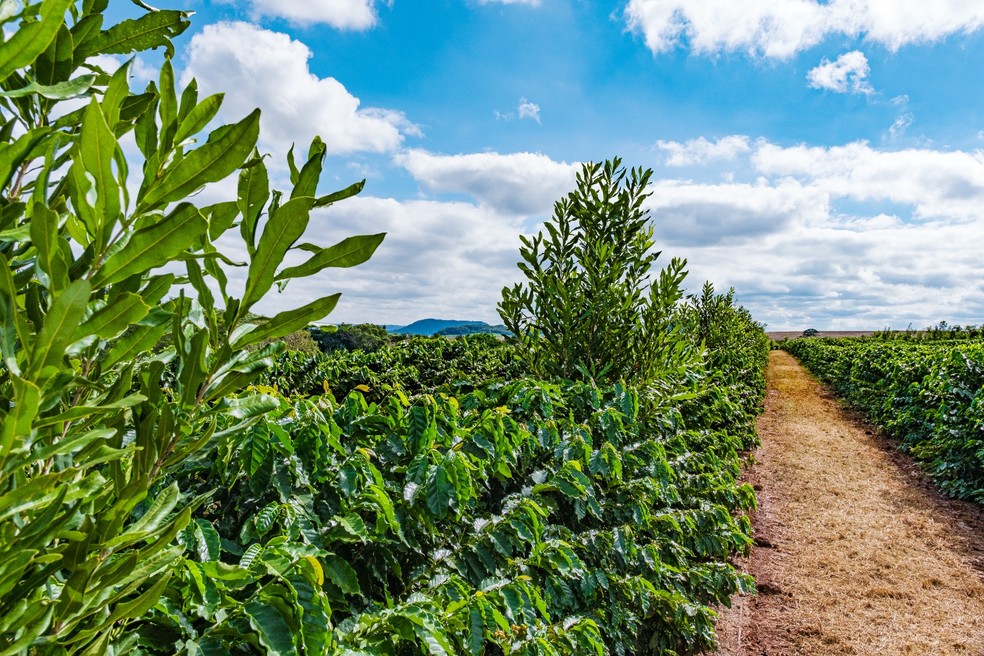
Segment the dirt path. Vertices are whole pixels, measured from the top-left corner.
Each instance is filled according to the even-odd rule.
[[[759,494],[759,510],[753,520],[757,545],[742,566],[758,579],[759,595],[737,599],[734,609],[722,611],[719,627],[722,654],[729,656],[846,655],[898,655],[941,656],[953,654],[984,656],[984,512],[975,506],[945,499],[935,492],[915,466],[889,443],[846,414],[788,353],[775,350],[770,356],[766,409],[757,426],[763,443],[747,476]]]

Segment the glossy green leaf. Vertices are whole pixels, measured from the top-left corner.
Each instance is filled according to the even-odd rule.
[[[64,100],[74,98],[86,94],[96,80],[96,75],[84,75],[73,79],[51,85],[42,85],[35,82],[15,90],[7,91],[0,90],[0,96],[11,98],[18,98],[32,95],[36,95],[55,100]]]
[[[276,339],[306,327],[310,324],[319,321],[331,313],[337,304],[341,294],[335,294],[312,302],[295,310],[286,311],[278,314],[249,332],[243,333],[234,341],[235,348],[243,348],[268,339]]]
[[[256,157],[251,164],[240,172],[238,183],[238,202],[239,210],[243,218],[240,229],[245,244],[250,255],[254,254],[256,249],[256,230],[260,216],[270,196],[268,173],[261,157]]]
[[[119,186],[113,174],[112,166],[118,145],[114,134],[107,124],[98,101],[93,97],[88,105],[84,116],[78,156],[82,165],[94,182],[93,192],[97,195],[94,207],[95,214],[102,222],[96,227],[101,233],[112,229],[121,211]]]
[[[323,558],[325,576],[335,584],[343,593],[356,595],[361,594],[361,588],[357,573],[347,561],[339,556],[332,554],[327,554]]]
[[[111,339],[121,334],[127,329],[147,316],[151,309],[144,301],[141,296],[127,292],[116,298],[92,316],[79,327],[76,337],[80,338],[90,335],[97,335],[105,339]]]
[[[294,644],[293,633],[286,621],[277,609],[259,599],[255,599],[245,604],[244,609],[251,625],[257,632],[260,642],[269,656],[290,656],[297,653]]]
[[[65,287],[55,298],[47,314],[32,351],[28,379],[36,382],[42,375],[46,368],[60,365],[68,346],[74,339],[76,326],[81,324],[92,288],[88,281],[78,280]]]
[[[74,0],[43,0],[38,13],[38,21],[22,25],[9,39],[0,44],[0,81],[4,80],[18,69],[28,66],[42,53],[47,49],[62,27],[65,13]]]
[[[183,203],[161,221],[135,232],[132,237],[109,257],[95,275],[93,281],[96,285],[106,285],[123,280],[134,274],[146,272],[162,265],[173,259],[201,238],[208,228],[208,223],[196,207],[188,203]]]
[[[164,46],[169,58],[173,56],[172,38],[182,33],[190,24],[187,12],[172,10],[160,10],[148,13],[138,18],[125,20],[85,42],[78,56],[86,57],[97,54],[129,54],[133,52]]]
[[[207,143],[188,153],[176,163],[166,168],[160,178],[150,186],[138,204],[138,209],[147,209],[171,202],[183,199],[206,184],[223,179],[242,165],[252,150],[258,137],[259,123],[259,110],[254,110],[251,114],[238,123],[212,132]]]
[[[282,262],[288,250],[304,233],[310,218],[310,210],[313,202],[313,198],[299,198],[290,200],[279,208],[270,218],[265,226],[256,251],[251,260],[241,308],[243,313],[267,293],[273,285],[276,270]]]
[[[215,116],[221,106],[224,94],[216,94],[206,98],[194,107],[180,123],[174,139],[175,143],[179,144],[200,132]]]
[[[342,268],[355,266],[363,263],[369,259],[384,239],[385,233],[348,237],[339,243],[321,250],[301,265],[286,268],[275,276],[276,281],[310,276],[326,268]]]

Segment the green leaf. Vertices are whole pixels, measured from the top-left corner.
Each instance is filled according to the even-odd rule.
[[[242,333],[233,343],[234,348],[243,348],[267,339],[276,339],[302,329],[330,314],[337,304],[341,294],[335,294],[315,301],[295,310],[286,311],[278,314],[249,332]]]
[[[446,469],[441,465],[436,465],[428,472],[427,483],[427,504],[432,514],[439,518],[444,518],[447,514],[450,501],[454,494],[454,490],[452,486]]]
[[[30,435],[32,424],[38,413],[41,397],[41,391],[36,385],[11,373],[10,382],[13,388],[13,404],[4,420],[2,432],[0,432],[0,464],[6,459],[18,437]]]
[[[294,646],[292,629],[276,607],[255,599],[245,604],[244,609],[252,627],[256,630],[259,640],[270,656],[291,656],[298,653]]]
[[[240,311],[241,315],[268,292],[273,284],[276,271],[288,250],[304,232],[310,219],[310,210],[314,199],[306,197],[290,200],[280,207],[270,218],[265,226],[256,251],[250,263],[247,281]]]
[[[143,319],[150,312],[151,307],[145,303],[142,297],[133,293],[125,292],[97,312],[78,328],[76,338],[80,339],[89,335],[97,335],[105,339],[111,339],[123,333],[127,328]]]
[[[323,557],[325,575],[346,594],[350,594],[361,595],[361,588],[357,573],[347,561],[339,556],[332,554],[328,554]]]
[[[58,226],[59,219],[57,214],[41,203],[35,203],[30,222],[30,232],[31,240],[38,252],[37,265],[49,278],[51,290],[56,292],[68,284],[68,273],[69,265],[65,253],[60,246],[60,240]]]
[[[238,184],[238,202],[239,210],[243,217],[240,229],[249,254],[254,255],[256,248],[256,227],[264,207],[270,195],[268,174],[262,158],[256,157],[252,163],[240,172]]]
[[[84,115],[78,153],[79,160],[84,168],[92,177],[96,196],[95,215],[102,223],[96,227],[99,234],[109,233],[120,214],[120,202],[119,187],[113,175],[112,164],[118,145],[114,134],[107,124],[97,99],[93,97],[90,101]]]
[[[45,0],[41,3],[38,15],[39,21],[24,24],[6,41],[0,44],[0,83],[16,70],[27,66],[34,62],[37,57],[47,49],[64,23],[64,15],[75,0]]]
[[[170,39],[181,34],[190,24],[188,12],[173,10],[162,10],[148,13],[138,18],[125,20],[87,41],[76,56],[87,57],[97,54],[127,54],[138,51],[164,46],[169,59],[174,56],[173,47]]]
[[[223,179],[241,166],[252,150],[258,137],[260,114],[258,108],[241,121],[231,126],[225,126],[212,132],[207,143],[192,151],[166,169],[160,179],[152,183],[138,204],[138,212],[170,202],[183,199],[206,184]]]
[[[141,229],[134,233],[130,240],[114,252],[97,272],[93,279],[94,284],[103,286],[123,280],[134,274],[143,273],[167,263],[200,239],[208,228],[208,223],[197,208],[189,203],[182,203],[167,217],[155,224]]]
[[[321,250],[302,264],[298,266],[286,268],[276,275],[275,281],[293,278],[306,277],[317,273],[326,268],[345,268],[355,266],[368,260],[373,254],[385,237],[385,232],[373,235],[352,236],[330,247]]]
[[[35,150],[36,146],[50,134],[50,128],[44,127],[30,130],[11,143],[0,143],[0,190],[6,189],[13,179],[16,172],[32,154]]]
[[[179,126],[174,140],[176,144],[180,144],[185,140],[201,131],[216,115],[221,105],[224,94],[215,94],[205,99],[200,103],[195,106],[181,122]]]
[[[58,365],[65,356],[66,348],[74,341],[75,329],[82,321],[92,288],[89,282],[80,279],[67,286],[55,299],[45,318],[44,325],[39,333],[32,354],[28,379],[35,382],[40,378],[47,367]]]
[[[74,69],[74,40],[70,31],[64,23],[59,29],[56,38],[52,40],[48,48],[38,58],[34,64],[36,74],[35,83],[49,86],[68,81]]]
[[[337,202],[359,194],[363,190],[366,180],[361,181],[353,184],[346,188],[318,198],[314,204],[315,208],[327,206]]]
[[[49,85],[42,85],[34,82],[24,87],[10,91],[0,90],[0,96],[11,98],[18,98],[36,94],[49,99],[58,100],[65,100],[83,95],[89,91],[96,79],[96,75],[83,75],[71,80]]]

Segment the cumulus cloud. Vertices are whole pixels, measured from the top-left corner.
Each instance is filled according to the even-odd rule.
[[[821,89],[842,93],[852,93],[871,94],[873,89],[867,79],[870,72],[870,67],[867,59],[861,51],[853,51],[839,56],[833,63],[824,57],[820,65],[808,72],[807,78],[812,88]]]
[[[795,177],[832,196],[860,201],[890,202],[912,206],[916,218],[968,221],[980,217],[984,199],[984,154],[924,149],[909,149],[894,151],[876,150],[865,142],[856,142],[844,146],[832,147],[782,147],[766,143],[762,144],[752,157],[757,172],[773,176]]]
[[[489,153],[442,155],[416,149],[398,155],[396,160],[429,190],[439,193],[467,193],[483,204],[511,214],[544,214],[550,212],[553,202],[572,190],[579,165],[555,161],[543,154],[522,152],[509,154]]]
[[[295,25],[327,24],[339,29],[348,30],[363,30],[373,27],[377,21],[375,6],[375,0],[251,0],[252,13],[258,18],[267,17],[282,18]]]
[[[400,112],[382,108],[362,108],[359,99],[351,94],[342,83],[331,77],[320,78],[311,72],[307,62],[313,54],[306,45],[286,35],[241,22],[226,22],[206,26],[203,31],[192,38],[188,52],[188,64],[183,73],[183,84],[195,76],[203,93],[226,92],[221,116],[227,120],[239,119],[256,107],[262,108],[261,135],[265,145],[279,154],[296,142],[305,147],[313,134],[321,135],[331,153],[340,154],[359,152],[389,152],[400,148],[406,135],[420,135],[419,129]]]
[[[645,207],[651,211],[656,237],[672,245],[706,246],[724,243],[738,244],[786,230],[792,226],[803,225],[822,220],[829,212],[827,198],[823,193],[790,180],[771,185],[762,180],[757,184],[704,184],[674,180],[664,180],[656,183]]]
[[[672,141],[658,141],[657,145],[659,149],[667,153],[666,165],[676,167],[706,164],[714,161],[725,160],[734,160],[738,155],[748,152],[750,148],[748,136],[732,135],[711,142],[703,136],[683,143]]]
[[[518,280],[519,235],[529,230],[523,218],[499,213],[493,208],[460,201],[446,202],[423,200],[400,201],[388,198],[358,196],[317,212],[304,240],[327,246],[349,235],[386,232],[384,242],[368,262],[350,269],[331,269],[310,279],[291,281],[283,296],[272,294],[257,311],[271,313],[335,292],[342,292],[342,299],[328,322],[408,323],[429,316],[499,322],[495,307],[503,286]]]
[[[831,0],[822,3],[817,0],[750,0],[740,3],[729,0],[705,0],[701,2],[689,2],[685,0],[630,0],[624,12],[630,29],[642,34],[648,47],[655,53],[665,52],[686,43],[695,52],[706,54],[724,51],[743,51],[771,58],[787,58],[820,42],[829,36],[844,35],[852,37],[860,36],[894,50],[911,43],[935,41],[953,34],[974,32],[984,26],[984,4],[962,0],[939,0],[931,3],[920,0]]]

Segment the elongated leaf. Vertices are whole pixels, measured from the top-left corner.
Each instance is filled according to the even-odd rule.
[[[243,348],[267,339],[276,339],[306,327],[310,324],[319,321],[332,312],[340,297],[339,293],[317,300],[298,309],[279,313],[268,321],[249,332],[242,335],[234,344],[234,348]]]
[[[34,82],[24,87],[15,90],[7,91],[0,90],[0,95],[9,98],[17,98],[36,94],[49,99],[62,100],[78,97],[88,92],[96,79],[96,75],[89,74],[80,76],[71,80],[61,82],[50,85],[44,85]]]
[[[18,69],[28,66],[42,53],[47,49],[63,24],[65,13],[74,0],[45,0],[40,7],[38,21],[22,25],[8,40],[0,44],[0,83]]]
[[[141,296],[126,292],[105,307],[98,311],[79,327],[77,334],[77,339],[90,335],[97,335],[105,339],[110,339],[121,334],[132,325],[143,319],[151,310],[150,306],[146,304]]]
[[[315,274],[326,268],[345,268],[355,266],[368,260],[378,247],[385,237],[385,232],[373,235],[365,235],[349,237],[338,243],[319,252],[300,265],[284,269],[274,277],[276,281],[287,279],[305,277]]]
[[[95,215],[102,223],[96,227],[100,234],[108,233],[120,215],[120,202],[119,187],[113,175],[112,164],[118,145],[114,134],[107,124],[97,99],[93,97],[87,107],[83,121],[79,150],[79,158],[84,168],[92,177],[96,194]]]
[[[359,194],[363,190],[366,181],[363,180],[342,190],[334,192],[318,198],[314,203],[314,207],[323,207]]]
[[[270,218],[265,227],[255,254],[251,260],[241,308],[241,315],[268,292],[273,284],[276,270],[281,263],[288,249],[300,238],[307,226],[310,218],[310,210],[314,199],[305,197],[290,200],[279,208]]]
[[[36,75],[35,80],[38,84],[50,86],[68,81],[74,69],[74,40],[70,31],[67,26],[63,24],[47,49],[39,56],[34,65]]]
[[[161,178],[152,184],[138,205],[138,210],[144,210],[169,202],[185,198],[205,184],[223,179],[242,165],[252,150],[258,137],[259,125],[259,110],[257,109],[237,124],[213,131],[207,143],[187,154],[179,161],[165,170]]]
[[[32,424],[37,415],[40,403],[41,395],[40,389],[32,383],[22,379],[12,373],[10,379],[14,393],[14,404],[4,420],[3,428],[0,434],[0,464],[5,460],[16,442],[17,437],[30,434]]]
[[[162,10],[148,13],[138,18],[125,20],[86,42],[82,48],[81,56],[86,57],[97,54],[126,54],[162,46],[166,48],[168,58],[173,57],[173,46],[170,40],[184,31],[190,25],[188,12],[173,10]]]
[[[37,145],[51,133],[49,128],[44,127],[30,130],[11,143],[0,143],[0,189],[6,189],[17,171],[31,155]]]
[[[181,122],[174,139],[176,144],[180,144],[186,139],[200,132],[216,115],[221,105],[224,94],[216,94],[206,98],[200,103],[195,106]]]
[[[441,465],[437,465],[430,470],[427,479],[427,504],[432,514],[439,518],[443,518],[447,515],[450,501],[454,494],[454,490],[450,481],[447,470]]]
[[[261,157],[256,157],[255,161],[240,173],[238,184],[238,206],[243,218],[240,229],[244,241],[250,255],[254,254],[256,249],[256,227],[264,207],[270,195],[268,173]]]
[[[75,329],[82,321],[91,290],[91,284],[84,280],[78,280],[67,286],[55,299],[45,318],[44,325],[39,333],[32,354],[28,380],[37,381],[47,367],[57,365],[65,356],[65,350],[73,340]]]
[[[69,264],[63,251],[59,246],[58,215],[43,204],[35,202],[30,224],[31,240],[38,252],[37,265],[49,278],[52,291],[58,291],[68,284],[68,270]]]
[[[142,273],[163,265],[174,258],[201,238],[208,228],[208,223],[197,208],[188,203],[183,203],[165,218],[157,223],[137,231],[123,247],[109,257],[93,278],[94,284],[105,285],[123,280],[136,273]]]

